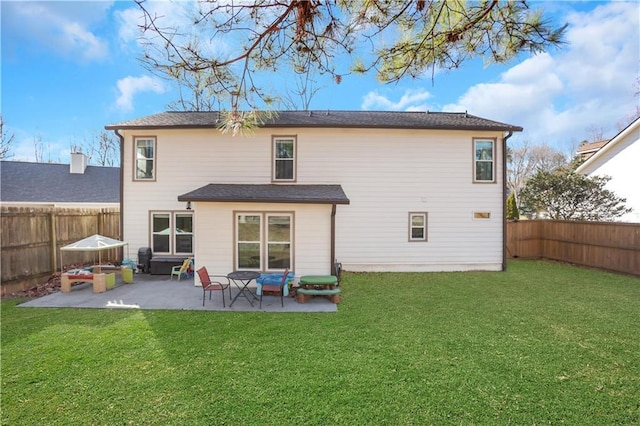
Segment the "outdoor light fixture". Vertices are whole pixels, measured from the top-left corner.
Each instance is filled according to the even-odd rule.
[[[191,206],[191,201],[188,201],[187,203],[186,210],[190,210],[192,209]]]

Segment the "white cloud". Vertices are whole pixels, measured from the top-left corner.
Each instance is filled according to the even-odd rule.
[[[431,98],[431,94],[427,91],[422,89],[406,89],[398,101],[392,101],[389,97],[381,94],[377,91],[371,91],[364,96],[361,106],[362,109],[367,110],[374,110],[413,111],[425,111],[429,109],[426,101]]]
[[[108,16],[108,11],[113,2],[68,2],[24,1],[22,2],[3,2],[3,41],[8,40],[7,44],[10,50],[17,49],[38,45],[63,56],[72,57],[82,61],[90,61],[103,60],[108,57],[108,42],[91,30],[92,26],[106,20]]]
[[[635,82],[639,75],[640,57],[640,4],[633,2],[613,2],[598,7],[587,13],[573,13],[566,18],[570,25],[567,31],[568,44],[558,51],[536,55],[514,66],[502,74],[498,82],[478,84],[469,88],[454,104],[445,105],[443,109],[449,111],[467,110],[471,113],[497,120],[523,126],[526,132],[521,136],[535,142],[565,143],[582,140],[587,136],[589,127],[604,128],[607,135],[613,136],[617,132],[616,125],[633,111],[639,100],[633,96]]]
[[[119,95],[116,101],[117,108],[123,112],[129,112],[133,110],[133,99],[135,95],[144,92],[152,92],[160,94],[166,91],[165,85],[163,83],[159,78],[146,76],[136,77],[128,76],[117,81],[117,86]]]

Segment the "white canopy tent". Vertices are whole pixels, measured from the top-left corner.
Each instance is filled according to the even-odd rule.
[[[99,256],[99,265],[101,265],[101,254],[103,250],[107,250],[127,246],[128,243],[97,234],[93,235],[61,248],[61,273],[64,266],[64,263],[62,259],[62,251],[97,251]]]

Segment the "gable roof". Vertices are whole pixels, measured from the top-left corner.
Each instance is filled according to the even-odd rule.
[[[464,113],[438,112],[358,111],[331,111],[312,110],[307,111],[280,111],[272,118],[258,127],[267,128],[299,127],[310,128],[377,128],[400,129],[426,129],[512,131],[523,131],[521,127],[490,120]],[[209,112],[180,112],[170,111],[105,126],[107,130],[182,128],[217,128],[221,122],[221,113],[217,111]]]
[[[634,132],[640,131],[640,117],[638,117],[625,128],[621,131],[613,138],[607,142],[597,151],[582,163],[576,170],[576,172],[588,174],[610,159],[609,154],[617,145]]]
[[[595,153],[601,148],[609,142],[608,138],[607,140],[603,140],[592,142],[586,142],[580,145],[576,152],[577,155],[581,156],[585,160],[591,156]]]
[[[35,202],[58,203],[119,203],[120,197],[120,167],[87,166],[83,174],[70,173],[70,164],[37,163],[27,162],[0,161],[0,201],[5,202]]]
[[[190,192],[179,196],[177,201],[231,202],[246,202],[293,203],[328,204],[349,204],[350,202],[340,185],[300,185],[264,184],[209,184]]]

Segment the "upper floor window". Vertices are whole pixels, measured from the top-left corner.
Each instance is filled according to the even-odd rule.
[[[138,137],[134,139],[135,151],[135,165],[134,163],[135,170],[134,172],[135,180],[155,180],[155,155],[156,157],[155,146],[156,141],[155,138],[143,137]]]
[[[278,136],[273,138],[273,173],[272,177],[273,181],[296,181],[296,141],[295,137],[287,136]]]
[[[495,182],[495,140],[475,139],[473,140],[474,152],[474,182]]]
[[[409,241],[427,241],[427,223],[428,214],[425,212],[416,212],[414,213],[409,213]]]

